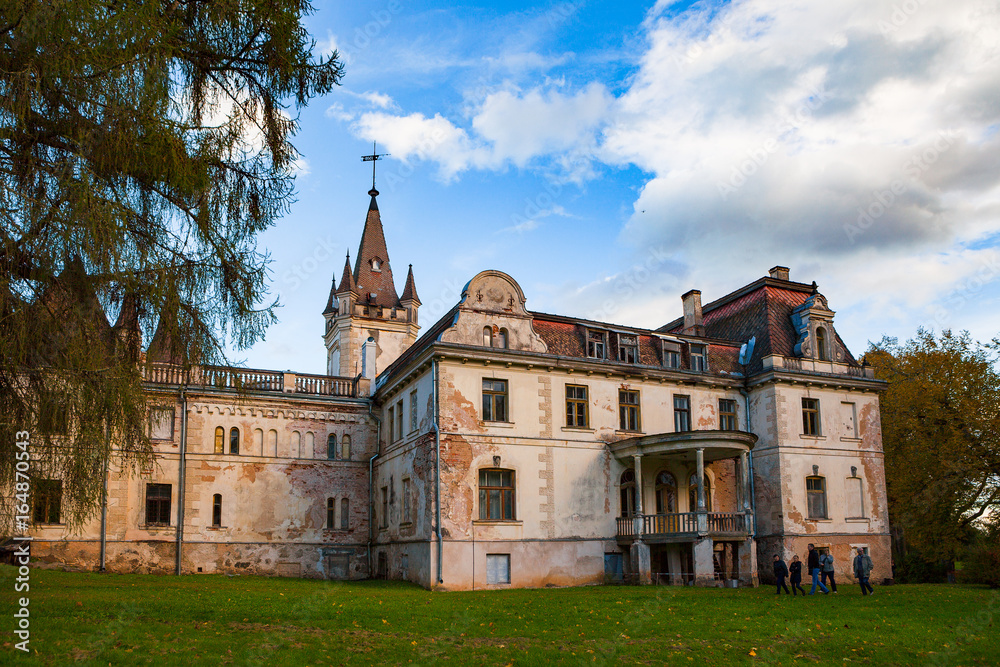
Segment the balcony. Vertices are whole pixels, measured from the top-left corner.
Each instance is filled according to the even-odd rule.
[[[641,539],[647,543],[689,542],[703,535],[718,539],[740,539],[749,536],[752,521],[749,512],[687,512],[682,513],[656,514],[617,518],[617,540],[622,541],[632,541],[637,539],[636,529],[641,529]]]
[[[358,376],[354,378],[215,366],[197,366],[187,367],[163,363],[151,363],[143,367],[143,378],[146,383],[154,385],[184,385],[192,388],[252,392],[357,398],[367,395],[369,381]]]

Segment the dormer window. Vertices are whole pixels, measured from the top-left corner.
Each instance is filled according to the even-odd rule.
[[[830,357],[827,346],[827,335],[824,327],[817,327],[816,332],[816,348],[817,358],[820,360],[827,361]]]
[[[599,331],[587,331],[587,355],[589,358],[602,359],[606,358],[605,349],[606,351],[606,336],[605,332]]]
[[[381,264],[379,258],[373,258],[371,261],[371,268],[373,271],[380,272],[381,270]]]
[[[702,345],[695,345],[693,343],[690,347],[690,369],[697,372],[704,372],[707,368],[707,363],[706,346]]]
[[[679,343],[671,341],[663,341],[663,367],[676,369],[681,367],[681,346]]]
[[[637,336],[618,334],[618,360],[625,363],[637,363],[639,355],[638,340]]]

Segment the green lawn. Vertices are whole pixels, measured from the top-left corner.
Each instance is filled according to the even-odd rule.
[[[1000,665],[1000,616],[1000,592],[961,586],[900,586],[877,588],[875,596],[863,597],[855,586],[843,585],[838,595],[776,598],[771,588],[729,590],[668,587],[603,587],[434,594],[410,585],[384,582],[340,583],[295,579],[198,575],[182,577],[69,573],[32,569],[30,597],[32,659],[13,649],[13,618],[14,568],[1,566],[3,645],[0,663],[78,664],[265,664],[272,665],[467,664],[479,665],[620,664],[845,664]]]

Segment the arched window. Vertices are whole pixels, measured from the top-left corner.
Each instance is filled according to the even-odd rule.
[[[261,429],[255,429],[253,436],[253,453],[259,455],[264,456],[264,448],[263,441],[264,443],[263,432]]]
[[[345,530],[349,530],[349,499],[345,497],[341,501],[341,529]]]
[[[827,337],[825,328],[819,326],[816,331],[816,335],[817,357],[821,360],[829,360],[829,355],[827,349]]]
[[[673,513],[677,511],[677,484],[673,474],[662,470],[656,477],[655,483],[656,497],[656,514]]]
[[[493,343],[493,338],[492,327],[486,326],[483,330],[483,345],[487,347],[492,347]]]
[[[222,498],[221,494],[214,494],[213,499],[212,527],[221,527],[222,523],[221,521],[222,517]]]
[[[230,431],[230,454],[239,454],[240,442],[240,436],[238,428],[233,427]]]
[[[697,475],[691,474],[689,481],[689,512],[697,511],[698,506],[697,495]],[[712,511],[712,502],[711,485],[707,473],[703,479],[705,502],[705,507],[706,511]]]
[[[335,498],[328,498],[326,507],[327,511],[326,529],[335,529]]]
[[[497,337],[496,343],[496,347],[506,349],[508,346],[508,332],[506,328],[501,328]]]
[[[811,519],[828,519],[827,512],[826,491],[825,478],[820,476],[808,476],[806,481],[808,517]]]
[[[337,456],[337,441],[336,434],[332,433],[328,435],[327,450],[327,459],[335,459]]]
[[[489,469],[481,469],[479,473],[479,520],[491,520],[495,521],[506,520],[511,521],[515,519],[515,487],[513,470]]]
[[[341,458],[347,460],[351,459],[351,439],[349,435],[345,434],[341,440]]]
[[[635,475],[633,469],[626,469],[622,474],[620,478],[620,488],[621,516],[626,517],[634,516],[636,512],[636,488]]]
[[[224,443],[225,431],[223,427],[220,426],[216,428],[215,432],[214,453],[220,454],[224,453]]]

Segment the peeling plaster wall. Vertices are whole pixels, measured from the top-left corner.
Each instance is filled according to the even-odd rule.
[[[852,560],[846,556],[852,544],[869,547],[875,566],[873,580],[878,581],[892,576],[888,516],[877,393],[851,391],[820,385],[772,384],[755,390],[753,421],[755,428],[764,425],[754,456],[760,563],[769,563],[773,554],[780,549],[804,557],[807,543],[830,547],[835,557],[838,576],[849,578]],[[814,475],[814,465],[826,482],[827,518],[809,518],[805,477]],[[819,399],[821,433],[817,436],[802,435],[802,398]],[[849,507],[862,509],[860,516],[852,516]],[[773,578],[769,570],[763,573],[765,579]],[[861,499],[856,496],[859,486]]]
[[[340,557],[338,577],[361,578],[367,576],[368,502],[367,461],[376,444],[364,402],[345,400],[304,400],[299,397],[254,397],[242,403],[226,396],[189,393],[182,572],[225,572],[317,577],[331,576],[329,559]],[[173,572],[176,555],[176,528],[178,519],[181,403],[173,396],[156,395],[150,403],[163,408],[171,398],[175,416],[172,440],[154,440],[155,460],[150,469],[136,472],[113,470],[109,476],[107,569],[124,572]],[[44,563],[94,570],[99,565],[100,515],[73,534],[61,527],[44,527],[35,532],[34,554]],[[150,483],[171,485],[170,526],[146,526],[146,492]],[[325,443],[332,432],[340,443],[345,434],[351,437],[350,459],[328,460]],[[215,428],[224,428],[224,451],[230,451],[229,430],[240,429],[240,454],[215,454]],[[213,526],[213,498],[217,493],[222,499],[221,526]],[[335,498],[335,524],[327,526],[327,498]],[[341,506],[348,499],[349,527],[341,528]],[[310,440],[323,444],[322,448],[305,447]]]

